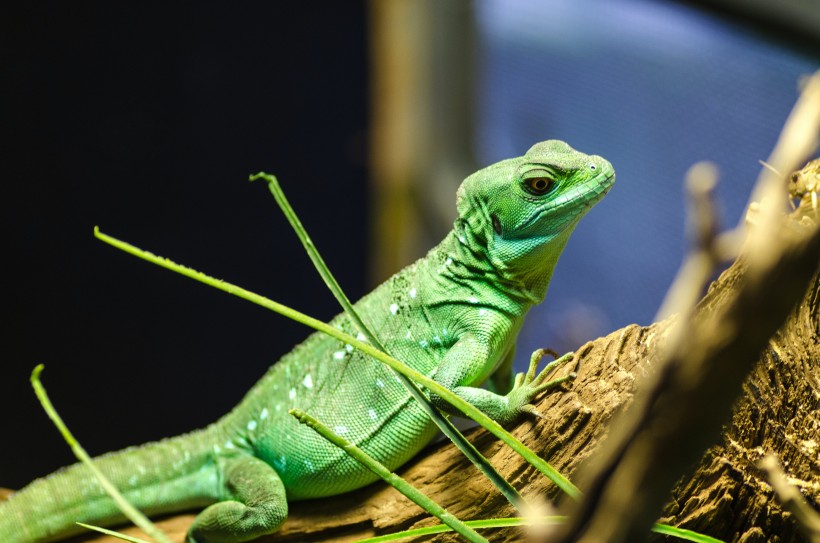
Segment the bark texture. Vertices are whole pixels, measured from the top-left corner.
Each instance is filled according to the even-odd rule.
[[[726,429],[719,443],[708,450],[692,477],[682,479],[673,491],[672,498],[665,508],[664,521],[708,533],[727,540],[746,543],[767,542],[779,543],[805,541],[788,514],[782,511],[757,464],[766,453],[772,453],[780,459],[790,480],[816,509],[820,498],[820,283],[816,275],[805,296],[788,321],[770,340],[758,363],[744,384],[742,396],[735,406],[732,422]]]
[[[692,529],[729,541],[746,543],[770,541],[780,543],[804,541],[790,515],[781,510],[756,463],[766,453],[774,453],[808,501],[816,507],[820,497],[820,279],[815,275],[804,297],[784,325],[771,340],[745,384],[731,421],[718,443],[709,449],[691,475],[682,477],[665,508],[664,522]],[[541,398],[537,405],[546,418],[523,420],[511,432],[571,479],[580,464],[589,458],[607,433],[614,416],[628,406],[642,377],[651,371],[671,322],[666,321],[645,327],[632,325],[581,346],[578,352],[578,378],[563,391],[552,392]],[[438,522],[391,488],[378,484],[340,497],[292,504],[288,521],[276,535],[258,541],[349,541]],[[430,446],[400,473],[459,518],[472,519],[515,515],[510,505],[451,445],[441,443]],[[563,499],[553,484],[481,429],[468,434],[477,446],[542,514]],[[720,276],[700,304],[700,311],[713,311],[725,303],[744,271],[742,258]],[[194,514],[170,517],[159,524],[177,541],[182,541]],[[529,535],[524,530],[505,528],[484,533],[492,541],[522,541]],[[424,539],[440,541],[456,540],[456,536],[445,534]],[[101,537],[81,541],[112,542],[116,539]]]

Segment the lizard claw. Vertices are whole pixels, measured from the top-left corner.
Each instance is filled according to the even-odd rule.
[[[539,348],[532,353],[528,370],[526,374],[527,382],[530,382],[536,379],[536,373],[537,365],[545,355],[549,354],[555,359],[553,363],[548,364],[545,370],[553,366],[560,357],[554,350],[547,348]],[[564,356],[572,356],[571,352]],[[541,378],[540,374],[537,378]]]
[[[536,407],[531,404],[524,404],[520,409],[521,411],[541,419],[547,419]]]

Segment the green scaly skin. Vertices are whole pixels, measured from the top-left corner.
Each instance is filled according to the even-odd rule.
[[[329,337],[316,332],[272,367],[232,412],[204,430],[100,457],[99,466],[132,503],[150,515],[206,506],[189,531],[188,543],[239,543],[276,531],[287,516],[287,501],[341,494],[374,482],[376,476],[287,413],[294,406],[312,415],[393,470],[412,458],[437,433],[435,427],[388,368]],[[458,214],[453,231],[424,257],[392,277],[354,305],[365,322],[395,357],[428,375],[499,422],[508,424],[529,409],[541,380],[512,379],[513,343],[529,308],[543,300],[559,256],[579,219],[609,191],[615,173],[606,159],[577,152],[563,142],[552,140],[534,145],[526,155],[496,163],[466,178],[458,192]],[[75,465],[32,483],[0,505],[0,541],[8,543],[48,542],[79,532],[74,521],[106,525],[123,519],[85,468]],[[346,333],[358,334],[344,313],[331,322]],[[450,410],[438,397],[431,397],[435,405]],[[489,379],[492,391],[476,388]]]

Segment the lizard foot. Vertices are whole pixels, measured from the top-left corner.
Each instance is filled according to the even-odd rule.
[[[522,413],[526,413],[541,418],[545,418],[531,402],[541,393],[561,385],[576,378],[577,374],[573,371],[566,375],[550,380],[549,378],[558,368],[571,361],[574,357],[574,353],[568,353],[562,356],[549,349],[539,349],[532,353],[529,367],[527,373],[517,373],[513,388],[507,395],[508,404],[515,417]],[[552,355],[555,359],[544,367],[541,371],[537,373],[537,365],[546,354]]]

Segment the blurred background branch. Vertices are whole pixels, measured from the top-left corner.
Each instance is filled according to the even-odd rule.
[[[653,374],[638,384],[640,393],[625,414],[613,423],[612,433],[596,456],[594,465],[579,473],[580,480],[586,479],[586,495],[580,507],[570,507],[571,524],[559,540],[563,542],[615,542],[644,540],[676,481],[713,445],[730,415],[744,383],[771,335],[780,327],[798,300],[804,297],[808,281],[817,275],[820,258],[820,229],[816,220],[803,231],[790,227],[784,220],[788,190],[786,174],[776,177],[765,167],[754,193],[765,202],[746,243],[743,258],[746,270],[733,287],[730,302],[717,310],[704,303],[696,314],[694,297],[684,297],[677,309],[681,312]],[[797,171],[816,149],[820,127],[820,71],[811,79],[788,120],[769,161],[777,164],[782,172]],[[684,266],[678,282],[699,291],[715,260],[707,258],[705,266]],[[688,262],[701,261],[714,238],[707,227]],[[694,223],[708,224],[714,221],[695,218]]]
[[[469,0],[371,0],[369,4],[370,16],[372,82],[371,169],[374,199],[372,238],[371,276],[374,283],[381,282],[399,269],[421,256],[441,239],[455,218],[454,194],[461,180],[477,169],[472,149],[474,125],[475,78],[474,67],[476,48],[473,6]]]

